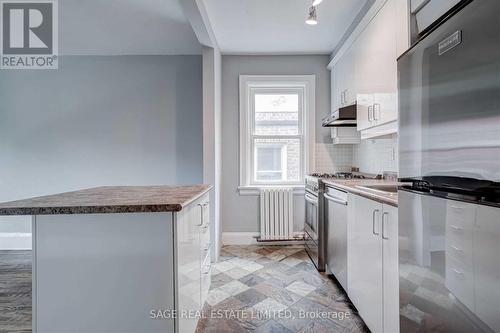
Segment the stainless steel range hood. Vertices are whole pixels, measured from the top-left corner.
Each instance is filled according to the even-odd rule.
[[[357,126],[356,113],[357,108],[357,104],[356,103],[343,107],[340,108],[326,117],[322,121],[322,127],[353,127]]]

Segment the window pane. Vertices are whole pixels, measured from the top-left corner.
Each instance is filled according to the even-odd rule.
[[[300,172],[301,166],[301,146],[300,139],[254,139],[254,158],[255,164],[254,177],[254,181],[259,182],[297,182],[301,180]]]
[[[271,146],[267,147],[265,146],[267,145],[257,146],[257,171],[281,171],[282,168],[281,163],[282,146],[275,147]]]
[[[295,135],[299,134],[299,94],[257,94],[255,96],[255,135]]]

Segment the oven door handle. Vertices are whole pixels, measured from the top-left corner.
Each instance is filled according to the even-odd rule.
[[[340,204],[344,205],[348,205],[348,202],[331,196],[325,193],[324,196],[327,200]]]
[[[305,200],[310,203],[316,206],[318,205],[318,203],[317,199],[312,198],[312,196],[307,194],[305,194]]]

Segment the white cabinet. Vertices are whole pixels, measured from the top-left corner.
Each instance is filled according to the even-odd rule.
[[[361,139],[390,134],[397,131],[397,59],[409,46],[409,19],[408,2],[404,0],[387,0],[373,17],[360,31],[355,31],[357,35],[350,44],[345,46],[345,51],[333,66],[331,75],[332,111],[344,106],[357,102],[357,130],[362,132]]]
[[[399,332],[399,273],[398,269],[399,265],[398,246],[398,208],[388,205],[382,205],[382,234],[383,276],[383,322],[384,332],[389,333],[395,333]]]
[[[356,83],[355,72],[354,53],[354,49],[349,49],[345,54],[335,65],[332,69],[331,76],[331,89],[332,111],[334,111],[341,107],[353,104],[356,100]]]
[[[343,89],[344,105],[350,105],[356,102],[357,88],[355,76],[355,64],[354,57],[355,49],[351,47],[346,53],[343,58]]]
[[[207,194],[205,196],[186,207],[177,214],[175,222],[177,239],[177,279],[178,301],[177,310],[186,313],[195,313],[201,310],[206,299],[210,283],[210,242],[209,199]],[[179,333],[190,333],[195,332],[198,321],[197,316],[180,316],[178,320]]]
[[[354,220],[349,224],[348,241],[348,295],[363,319],[372,332],[383,332],[382,311],[383,296],[382,285],[382,243],[380,237],[380,219],[382,212],[381,204],[377,202],[358,196],[352,196],[353,200],[349,200],[350,206],[354,211]]]
[[[473,237],[474,229],[473,231],[476,208],[475,210],[475,205],[454,201],[446,201],[446,221],[445,240],[446,252],[446,276],[445,283],[447,288],[465,305],[472,311],[474,311],[474,286],[472,266]]]
[[[398,243],[397,214],[397,208],[387,205],[356,195],[350,195],[349,199],[350,205],[348,235],[348,294],[363,319],[372,332],[399,332]]]
[[[398,52],[397,48],[398,32],[398,17],[398,0],[388,0],[361,34],[355,42],[355,76],[357,84],[358,102],[358,130],[361,131],[376,126],[397,120],[397,60]]]
[[[475,272],[474,277],[475,305],[475,312],[479,318],[485,322],[494,332],[500,332],[500,319],[498,307],[500,299],[500,241],[500,209],[498,208],[483,206],[477,206],[477,210],[475,224],[475,230],[473,238],[473,242],[478,245],[473,247],[474,251],[473,259]]]

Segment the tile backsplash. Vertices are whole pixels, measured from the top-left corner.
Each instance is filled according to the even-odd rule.
[[[353,158],[352,162],[354,167],[359,167],[360,171],[368,173],[381,174],[386,171],[398,172],[398,155],[397,136],[393,135],[391,138],[385,139],[372,139],[362,140],[360,144],[353,146]]]
[[[316,146],[315,155],[316,163],[314,171],[322,173],[326,173],[343,172],[350,171],[352,166],[353,153],[353,149],[352,145],[338,145],[321,143],[317,143]]]
[[[397,135],[392,135],[391,138],[362,140],[360,144],[352,145],[316,144],[316,164],[315,171],[320,172],[327,172],[350,171],[352,167],[358,167],[361,172],[378,174],[382,174],[385,171],[398,172],[398,156]]]

